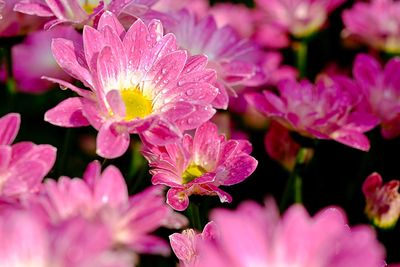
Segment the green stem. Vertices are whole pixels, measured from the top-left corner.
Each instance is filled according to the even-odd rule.
[[[196,229],[200,231],[202,230],[202,226],[200,217],[199,206],[192,202],[190,202],[188,209],[190,222],[191,226]]]
[[[133,139],[132,142],[133,142],[133,146],[131,159],[130,166],[127,179],[128,183],[130,184],[129,189],[130,194],[136,193],[136,192],[141,185],[146,175],[147,170],[148,170],[145,158],[142,155],[140,151],[141,147],[141,143],[139,140]]]
[[[301,79],[302,78],[306,77],[307,73],[307,59],[308,49],[308,45],[307,41],[303,40],[299,41],[294,43],[294,50],[296,57],[296,66],[299,71],[299,75]]]
[[[300,148],[296,156],[295,166],[291,172],[284,191],[280,204],[280,210],[283,211],[288,205],[288,203],[292,195],[294,203],[302,203],[302,179],[299,173],[302,165],[304,165],[306,158],[307,153],[307,149],[305,148]]]

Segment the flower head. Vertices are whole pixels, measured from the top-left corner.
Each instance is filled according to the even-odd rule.
[[[225,136],[218,134],[217,126],[211,122],[207,122],[199,127],[193,137],[186,133],[180,143],[169,144],[162,147],[146,146],[143,153],[148,160],[151,167],[152,181],[153,184],[162,184],[171,187],[167,194],[167,203],[177,210],[183,210],[187,208],[189,204],[189,196],[193,194],[204,195],[219,195],[221,202],[231,202],[231,196],[219,188],[220,186],[237,184],[247,178],[255,169],[257,165],[257,161],[248,154],[251,152],[251,144],[245,140],[225,140]]]
[[[262,18],[262,22],[287,31],[295,37],[300,38],[307,37],[320,30],[327,20],[329,13],[331,12],[344,2],[346,0],[266,0],[256,0],[257,7],[260,8],[264,15]]]
[[[359,54],[356,59],[353,68],[353,75],[363,91],[364,98],[361,104],[365,110],[378,118],[381,125],[381,133],[384,138],[394,138],[400,135],[400,82],[398,78],[398,74],[400,71],[400,58],[397,57],[392,59],[382,68],[381,66],[375,59],[368,55],[364,54]]]
[[[366,199],[366,203],[365,212],[370,220],[378,227],[383,228],[389,228],[395,225],[400,215],[400,195],[398,191],[399,190],[400,182],[399,180],[393,180],[383,185],[382,177],[377,173],[373,173],[367,177],[363,184],[362,190]]]
[[[205,54],[208,58],[208,66],[216,70],[218,79],[215,85],[220,90],[214,102],[215,107],[226,109],[229,101],[228,94],[235,95],[234,87],[248,85],[250,86],[261,85],[265,80],[264,74],[261,69],[259,60],[262,56],[262,52],[258,48],[256,44],[246,39],[242,39],[236,31],[232,27],[228,25],[218,28],[215,20],[212,16],[208,16],[199,20],[187,10],[183,9],[175,14],[175,22],[171,25],[167,25],[167,29],[176,35],[178,45],[183,49],[186,49],[191,55],[200,54]]]
[[[9,198],[21,198],[27,195],[38,191],[40,187],[42,179],[52,168],[56,158],[56,148],[49,145],[36,145],[30,142],[21,142],[11,145],[15,138],[18,132],[20,124],[20,115],[16,113],[10,113],[0,118],[0,197]]]
[[[344,11],[342,15],[346,32],[360,41],[377,49],[390,53],[400,53],[400,19],[398,15],[400,11],[400,2],[393,0],[372,0],[368,2],[356,2],[352,8]]]
[[[59,65],[72,76],[82,81],[91,90],[85,90],[58,79],[50,79],[75,91],[80,96],[67,99],[45,114],[45,120],[62,127],[75,127],[91,125],[99,131],[97,138],[97,153],[104,158],[114,158],[123,154],[128,148],[131,133],[138,133],[150,143],[161,144],[172,142],[181,136],[181,131],[195,128],[212,117],[215,111],[211,104],[219,91],[209,82],[214,82],[215,72],[205,68],[208,60],[203,56],[188,57],[185,51],[176,49],[175,38],[172,34],[163,35],[162,26],[159,21],[153,20],[147,27],[141,20],[137,20],[126,32],[113,14],[108,11],[101,16],[97,30],[87,25],[83,31],[83,45],[66,39],[54,39],[52,47],[54,56]]]
[[[375,127],[378,122],[376,118],[368,113],[355,110],[361,98],[359,88],[349,79],[342,77],[320,79],[315,85],[305,80],[299,82],[288,80],[278,84],[279,96],[269,91],[265,91],[262,93],[253,93],[246,96],[247,100],[259,111],[266,116],[273,118],[288,128],[296,131],[303,135],[323,139],[331,139],[349,146],[362,150],[369,150],[369,141],[363,133]]]
[[[82,217],[88,220],[98,221],[107,226],[110,231],[110,237],[114,246],[131,250],[136,253],[152,253],[165,255],[169,253],[169,249],[165,241],[151,234],[155,230],[161,226],[166,226],[174,228],[180,228],[186,223],[186,219],[172,211],[165,203],[161,187],[153,187],[129,198],[126,184],[119,170],[113,166],[109,166],[101,174],[101,167],[99,162],[95,161],[88,166],[84,174],[84,179],[61,177],[58,181],[50,180],[46,181],[33,207],[42,207],[52,223],[56,225],[75,217]]]
[[[378,242],[372,229],[367,226],[357,226],[350,229],[341,210],[337,208],[328,208],[313,217],[309,216],[303,206],[295,205],[289,208],[280,219],[274,203],[269,202],[263,207],[253,202],[245,202],[235,211],[219,209],[213,211],[211,217],[218,229],[218,238],[200,243],[198,251],[198,266],[233,267],[255,266],[272,267],[287,267],[291,266],[302,267],[342,267],[353,266],[374,267],[383,266],[384,254],[384,249]]]

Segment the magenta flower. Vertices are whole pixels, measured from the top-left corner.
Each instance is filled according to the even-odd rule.
[[[398,74],[400,71],[400,58],[392,58],[385,66],[383,70],[381,66],[374,58],[365,54],[359,54],[356,59],[353,68],[353,75],[363,91],[365,98],[362,104],[366,111],[374,115],[380,120],[382,137],[390,139],[400,135],[400,82],[398,78]]]
[[[205,68],[208,60],[203,56],[187,57],[186,51],[176,50],[175,37],[171,33],[163,36],[162,27],[159,21],[152,21],[148,27],[139,19],[126,32],[113,14],[106,11],[100,18],[98,30],[85,25],[83,32],[83,45],[66,39],[54,39],[52,47],[54,56],[59,65],[72,76],[82,81],[90,90],[84,90],[64,81],[48,78],[74,91],[80,96],[67,99],[45,114],[45,120],[56,125],[66,127],[75,127],[91,125],[99,131],[97,138],[97,154],[106,158],[114,158],[122,155],[128,149],[131,133],[139,133],[148,142],[159,145],[174,141],[181,137],[181,131],[195,128],[212,117],[215,112],[211,104],[219,91],[209,82],[214,82],[215,72]]]
[[[0,215],[0,266],[9,267],[31,266],[46,267],[128,267],[132,266],[132,255],[120,250],[114,250],[108,229],[103,225],[97,222],[91,222],[76,218],[67,221],[57,226],[48,225],[39,214],[22,210],[16,210]]]
[[[327,20],[329,14],[346,0],[268,0],[256,0],[257,7],[264,13],[262,22],[270,26],[269,28],[273,27],[284,30],[297,38],[302,38],[307,37],[315,33],[321,29]]]
[[[342,16],[346,32],[360,41],[379,50],[389,53],[400,53],[400,19],[398,14],[400,13],[400,2],[391,0],[372,0],[367,2],[356,2],[352,8],[344,11]]]
[[[206,241],[206,240],[211,241],[215,239],[217,234],[217,230],[215,225],[213,222],[209,222],[204,228],[202,233],[198,233],[193,229],[188,229],[184,230],[181,234],[175,233],[169,236],[170,242],[172,249],[180,262],[180,267],[186,267],[197,266],[198,262],[198,248],[199,242]]]
[[[143,153],[148,160],[151,167],[152,181],[154,185],[162,184],[171,187],[167,194],[167,203],[177,210],[185,210],[189,204],[189,196],[193,194],[202,195],[218,195],[222,202],[231,202],[231,196],[219,188],[219,186],[227,186],[239,183],[248,177],[255,169],[257,165],[257,161],[248,154],[251,152],[251,144],[246,140],[225,140],[225,135],[218,135],[218,130],[216,125],[210,122],[207,122],[199,127],[196,131],[193,137],[189,134],[185,134],[181,142],[167,145],[163,147],[149,146],[145,146]]]
[[[193,55],[201,53],[206,55],[209,61],[208,66],[216,70],[218,79],[215,85],[220,90],[214,102],[215,107],[226,109],[229,101],[228,92],[232,95],[236,95],[233,87],[246,85],[251,86],[261,85],[265,80],[264,74],[261,69],[259,60],[262,55],[262,53],[255,44],[247,40],[241,38],[237,32],[231,26],[225,26],[221,28],[217,27],[215,20],[211,15],[199,20],[185,9],[175,14],[175,23],[167,28],[176,35],[178,45],[182,48],[187,50]]]
[[[266,116],[276,120],[288,128],[296,131],[303,135],[320,139],[332,139],[351,147],[365,151],[369,150],[370,145],[368,139],[363,133],[375,127],[378,123],[375,117],[365,112],[354,110],[360,99],[360,89],[350,80],[344,77],[338,77],[331,79],[319,80],[315,85],[305,80],[299,82],[288,80],[279,84],[278,88],[279,92],[279,96],[269,91],[263,91],[263,93],[252,93],[247,95],[246,98],[256,109]]]
[[[61,23],[67,23],[76,24],[81,27],[85,24],[91,24],[96,23],[99,18],[104,11],[107,10],[117,15],[126,14],[132,16],[139,16],[145,14],[157,0],[107,0],[103,1],[97,0],[87,0],[83,1],[79,0],[70,0],[66,1],[58,0],[21,0],[15,5],[14,10],[22,13],[44,17],[55,18],[45,25],[47,29]]]
[[[367,177],[363,184],[362,188],[366,201],[366,205],[365,212],[370,220],[378,227],[383,228],[391,228],[396,224],[398,219],[400,215],[400,195],[398,191],[399,190],[400,182],[399,180],[393,180],[383,185],[382,177],[377,173],[373,173]]]
[[[24,42],[16,45],[12,48],[13,66],[13,76],[17,82],[17,90],[28,93],[41,93],[53,87],[53,83],[40,78],[44,75],[68,81],[72,81],[73,78],[64,72],[58,65],[51,54],[51,39],[61,37],[70,39],[76,41],[80,39],[80,36],[72,27],[61,26],[47,31],[37,31],[30,34],[24,39]],[[24,61],[24,65],[20,63]]]
[[[11,145],[15,138],[19,129],[20,123],[20,115],[16,113],[10,113],[0,118],[0,197],[11,198],[22,198],[27,195],[38,191],[42,180],[52,167],[56,158],[56,148],[49,145],[36,145],[30,142],[21,142]]]
[[[78,216],[90,220],[99,221],[108,227],[114,246],[123,247],[137,253],[169,254],[169,245],[163,240],[150,234],[161,226],[179,228],[187,223],[186,219],[182,216],[173,212],[166,204],[160,187],[153,187],[131,197],[128,196],[128,190],[125,182],[119,170],[113,166],[109,166],[101,174],[101,167],[99,162],[95,161],[88,166],[84,174],[83,180],[78,178],[61,177],[57,182],[53,180],[46,180],[34,207],[38,205],[43,208],[53,224],[59,224],[67,220]]]
[[[357,226],[350,229],[346,222],[346,218],[339,208],[328,208],[311,218],[303,207],[299,205],[291,206],[280,219],[275,205],[271,200],[263,207],[253,202],[242,203],[236,211],[219,209],[212,211],[211,218],[219,229],[219,235],[213,242],[207,241],[200,244],[198,252],[198,266],[229,267],[259,266],[268,267],[286,266],[307,267],[347,267],[352,266],[375,267],[384,266],[384,248],[378,242],[372,229],[367,226]]]

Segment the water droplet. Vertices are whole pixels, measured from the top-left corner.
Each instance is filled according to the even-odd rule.
[[[61,90],[67,90],[69,88],[65,86],[63,86],[65,85],[60,85]]]
[[[190,124],[192,124],[194,120],[192,118],[188,118],[190,119],[187,119],[187,123]]]
[[[186,91],[186,95],[190,96],[193,95],[194,91],[193,89],[189,89]]]
[[[167,73],[167,69],[163,68],[161,71],[162,74],[166,74]]]

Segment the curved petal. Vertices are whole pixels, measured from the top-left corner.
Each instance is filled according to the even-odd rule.
[[[90,125],[89,121],[85,117],[82,112],[82,103],[80,97],[73,97],[65,100],[61,102],[55,107],[49,110],[45,113],[44,120],[54,125],[65,127],[77,127],[86,126]]]
[[[20,124],[21,119],[19,114],[17,113],[10,113],[0,118],[0,145],[10,145],[14,140],[19,130]]]
[[[130,136],[128,132],[124,131],[118,131],[118,126],[112,123],[107,122],[102,125],[97,136],[97,150],[96,152],[99,156],[110,159],[118,157],[124,154],[128,148],[130,141]]]

